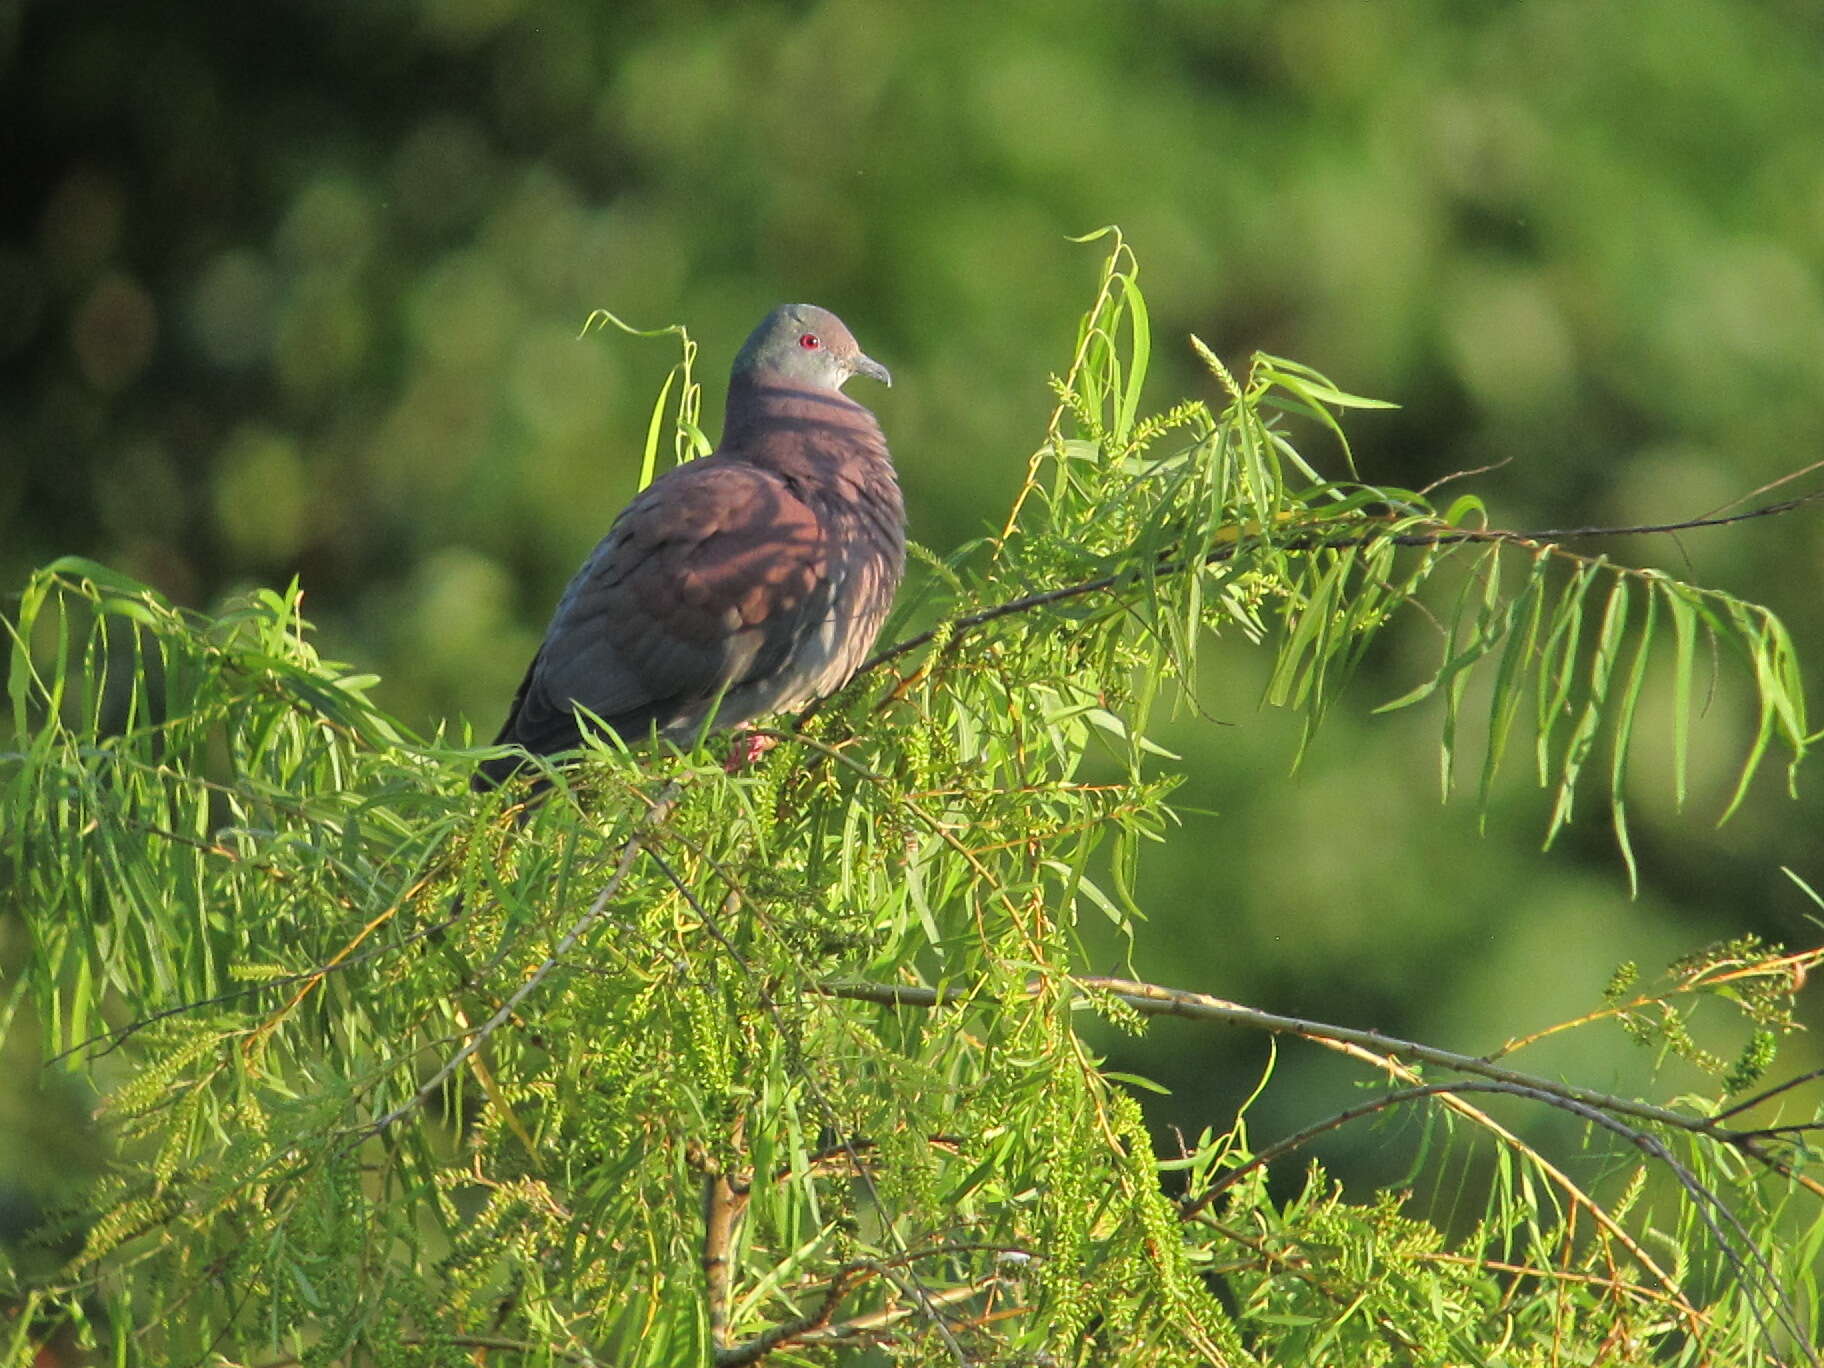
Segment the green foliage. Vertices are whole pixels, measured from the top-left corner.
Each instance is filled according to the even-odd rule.
[[[1388,707],[1440,700],[1447,788],[1472,706],[1488,717],[1479,784],[1485,800],[1516,724],[1532,718],[1549,840],[1564,823],[1592,755],[1606,746],[1615,829],[1631,866],[1621,782],[1661,623],[1670,623],[1681,758],[1701,634],[1733,650],[1760,708],[1741,783],[1778,747],[1796,763],[1808,738],[1792,644],[1772,614],[1722,594],[1484,527],[1474,499],[1439,511],[1423,493],[1325,481],[1292,443],[1299,419],[1341,436],[1335,412],[1366,404],[1297,364],[1263,356],[1236,378],[1206,353],[1230,401],[1141,414],[1151,335],[1133,258],[1116,235],[1046,432],[999,534],[945,558],[925,554],[896,621],[932,620],[801,723],[756,770],[729,777],[713,752],[642,754],[599,743],[533,804],[524,788],[477,799],[466,788],[476,750],[409,731],[370,702],[371,679],[316,655],[296,585],[207,618],[92,563],[61,561],[32,578],[11,625],[14,747],[1,770],[5,870],[31,942],[5,1021],[30,1002],[59,1062],[97,1087],[115,1158],[53,1230],[81,1239],[49,1278],[22,1279],[14,1362],[59,1324],[137,1361],[457,1363],[494,1348],[534,1363],[827,1362],[869,1344],[899,1360],[1107,1363],[1740,1362],[1809,1354],[1821,1220],[1797,1131],[1743,1141],[1702,1115],[1559,1087],[1465,1058],[1089,975],[1083,930],[1097,918],[1138,935],[1134,869],[1143,846],[1170,838],[1175,761],[1147,733],[1188,691],[1211,638],[1232,633],[1273,651],[1268,697],[1316,725],[1385,625],[1434,597],[1445,646],[1433,675]],[[1421,1107],[1439,1162],[1463,1165],[1467,1222],[1417,1211],[1397,1190],[1350,1202],[1314,1164],[1298,1193],[1276,1198],[1265,1169],[1310,1136],[1254,1144],[1244,1101],[1208,1098],[1220,1121],[1174,1154],[1147,1132],[1138,1081],[1105,1072],[1082,1033],[1091,1013],[1136,1030],[1147,1013],[1222,1010],[1230,1021],[1330,1045],[1399,1087],[1337,1120]],[[1602,1012],[1745,1085],[1767,1067],[1809,958],[1738,944],[1681,970],[1656,998],[1618,974]],[[1594,1158],[1580,1180],[1466,1098],[1481,1090],[1562,1108],[1586,1128]],[[1697,1046],[1686,1003],[1735,1002],[1756,1030],[1732,1066]],[[675,381],[679,456],[699,448],[689,342],[655,410],[649,469]],[[1464,1075],[1435,1084],[1411,1060]]]

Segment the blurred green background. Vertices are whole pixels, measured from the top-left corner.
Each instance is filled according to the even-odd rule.
[[[684,321],[700,341],[711,434],[734,346],[770,305],[799,298],[836,308],[897,381],[864,394],[893,439],[918,541],[945,550],[999,518],[1042,428],[1102,251],[1065,238],[1116,221],[1136,248],[1156,328],[1154,401],[1221,396],[1183,342],[1193,330],[1232,361],[1265,347],[1402,407],[1349,422],[1363,478],[1416,488],[1448,472],[1506,462],[1472,483],[1507,526],[1645,522],[1704,513],[1824,454],[1824,13],[1811,3],[1735,0],[1352,0],[721,5],[560,0],[325,0],[301,5],[11,3],[0,3],[0,111],[13,151],[0,186],[0,587],[66,551],[104,559],[204,608],[247,586],[302,577],[326,653],[384,675],[380,700],[412,724],[493,731],[562,584],[633,488],[646,415],[671,346],[578,330],[598,305],[644,327]],[[1663,700],[1649,693],[1631,795],[1644,888],[1631,902],[1598,792],[1553,853],[1538,852],[1548,805],[1515,764],[1481,836],[1469,795],[1438,803],[1435,711],[1369,716],[1436,661],[1437,639],[1418,621],[1336,708],[1303,772],[1288,774],[1297,723],[1258,707],[1266,652],[1225,642],[1204,681],[1203,705],[1226,725],[1183,717],[1161,738],[1188,757],[1183,837],[1149,856],[1138,971],[1279,1011],[1374,1026],[1474,1052],[1592,1006],[1617,961],[1664,961],[1741,929],[1808,944],[1818,931],[1782,863],[1824,887],[1815,778],[1795,804],[1769,773],[1735,821],[1714,827],[1751,720],[1725,685],[1695,733],[1695,793],[1682,815],[1669,802]],[[1776,607],[1806,649],[1820,640],[1824,517],[1814,513],[1611,549]],[[1109,1041],[1121,1062],[1175,1089],[1153,1112],[1190,1130],[1226,1115],[1266,1058],[1260,1039],[1164,1022],[1143,1041]],[[0,1100],[0,1186],[38,1188],[59,1165],[45,1099]],[[1341,1107],[1347,1070],[1290,1051],[1256,1120],[1262,1134]],[[1612,1028],[1530,1058],[1602,1088],[1642,1062]],[[1326,1150],[1357,1181],[1398,1175],[1405,1141],[1358,1128]]]

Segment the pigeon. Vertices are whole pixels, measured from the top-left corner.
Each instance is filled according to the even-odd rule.
[[[765,714],[793,711],[840,688],[854,674],[876,637],[905,570],[905,519],[902,495],[881,429],[870,410],[841,393],[843,384],[857,374],[891,385],[889,370],[865,354],[836,315],[810,304],[789,304],[773,310],[745,341],[731,368],[723,438],[713,453],[669,469],[629,503],[565,589],[495,742],[544,756],[576,748],[595,719],[629,745],[652,737],[689,745],[711,717],[716,728],[734,730]],[[472,781],[478,792],[500,785],[524,762],[508,754],[482,762]]]

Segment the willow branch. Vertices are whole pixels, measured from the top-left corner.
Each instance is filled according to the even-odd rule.
[[[1788,1329],[1797,1323],[1789,1301],[1774,1283],[1772,1269],[1729,1209],[1654,1136],[1620,1118],[1649,1122],[1718,1141],[1764,1163],[1771,1162],[1758,1143],[1765,1132],[1728,1130],[1715,1121],[1495,1066],[1483,1059],[1369,1031],[1263,1012],[1206,995],[1123,978],[1078,977],[1069,982],[1085,994],[1104,994],[1145,1015],[1169,1015],[1243,1025],[1277,1034],[1292,1034],[1398,1069],[1414,1085],[1368,1102],[1288,1138],[1184,1208],[1185,1216],[1195,1216],[1221,1188],[1246,1171],[1303,1144],[1317,1134],[1397,1103],[1432,1096],[1480,1119],[1461,1097],[1465,1093],[1501,1093],[1530,1098],[1572,1113],[1622,1138],[1668,1167],[1696,1204],[1699,1216],[1740,1277],[1759,1283]],[[810,990],[832,997],[904,1007],[931,1008],[966,1003],[976,996],[968,987],[940,989],[891,983],[839,982],[814,985]],[[1415,1061],[1480,1076],[1478,1080],[1436,1084],[1421,1084],[1409,1064]],[[1677,1284],[1629,1241],[1628,1245],[1669,1289]],[[1765,1333],[1770,1331],[1757,1299],[1752,1308]],[[1604,1220],[1605,1228],[1626,1241],[1625,1233]],[[1036,993],[1042,985],[1029,982],[1027,992]]]
[[[864,1336],[878,1334],[889,1326],[912,1315],[916,1308],[909,1306],[890,1306],[808,1332],[800,1336],[800,1342],[814,1344],[851,1342]],[[1000,1275],[990,1274],[972,1282],[932,1293],[930,1299],[933,1305],[947,1308],[986,1292],[1002,1281]]]
[[[989,1274],[955,1287],[927,1293],[914,1304],[891,1306],[832,1325],[834,1314],[842,1299],[867,1277],[880,1277],[896,1284],[895,1270],[909,1271],[916,1259],[958,1252],[991,1250],[1004,1256],[1033,1257],[1025,1251],[980,1245],[946,1245],[908,1252],[889,1260],[855,1262],[835,1271],[817,1308],[808,1314],[780,1324],[737,1345],[714,1349],[715,1368],[731,1368],[756,1363],[771,1353],[794,1344],[844,1342],[877,1332],[894,1322],[920,1312],[928,1314],[951,1307],[993,1288],[1003,1280],[1001,1274]]]
[[[1404,547],[1434,547],[1473,543],[1539,546],[1566,541],[1673,533],[1724,526],[1786,513],[1824,499],[1824,489],[1773,502],[1737,513],[1694,518],[1671,523],[1522,530],[1448,528],[1423,532],[1391,533],[1372,531],[1343,535],[1316,534],[1279,541],[1254,539],[1252,544],[1282,551],[1340,550],[1384,543]],[[941,633],[952,639],[994,621],[1045,606],[1105,591],[1124,583],[1181,574],[1234,559],[1248,543],[1238,539],[1191,560],[1161,562],[1149,568],[1131,567],[1106,576],[1019,597],[954,619],[880,650],[862,665],[856,675],[867,673],[932,641]]]
[[[828,1326],[844,1296],[872,1268],[851,1268],[839,1271],[831,1281],[818,1308],[809,1314],[775,1326],[738,1345],[713,1348],[713,1362],[716,1368],[735,1368],[759,1362],[774,1351],[802,1339],[810,1333]]]
[[[1727,1108],[1714,1113],[1709,1119],[1714,1124],[1760,1106],[1808,1082],[1824,1077],[1824,1066],[1807,1071],[1740,1100]]]
[[[1317,1042],[1350,1045],[1392,1058],[1432,1065],[1547,1094],[1613,1115],[1659,1124],[1731,1144],[1765,1135],[1765,1131],[1729,1129],[1718,1124],[1719,1117],[1702,1117],[1497,1066],[1485,1059],[1373,1031],[1266,1012],[1205,994],[1122,978],[1083,975],[1069,981],[1087,994],[1104,994],[1146,1016],[1172,1016],[1244,1026],[1274,1034],[1293,1035]],[[831,997],[896,1006],[926,1008],[962,1004],[975,996],[970,989],[863,982],[828,982],[813,985],[810,991]],[[1037,992],[1037,984],[1028,984],[1028,992]]]

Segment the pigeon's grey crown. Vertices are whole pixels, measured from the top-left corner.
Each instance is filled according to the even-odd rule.
[[[859,373],[891,386],[891,377],[886,368],[863,353],[852,334],[838,317],[820,306],[802,303],[781,305],[770,313],[752,332],[737,355],[732,370],[731,379],[780,380],[838,391],[849,378]]]

